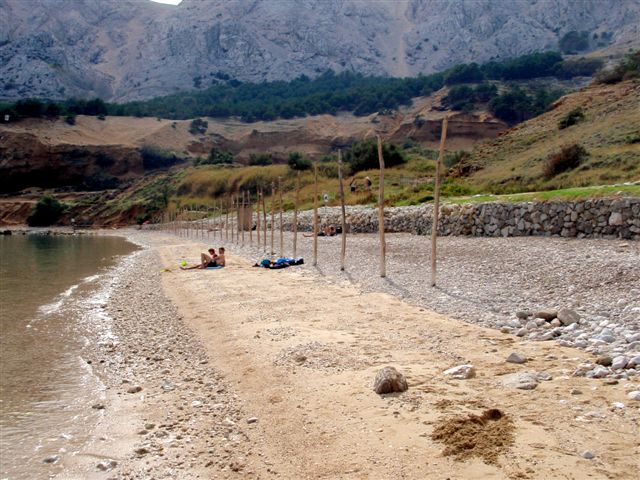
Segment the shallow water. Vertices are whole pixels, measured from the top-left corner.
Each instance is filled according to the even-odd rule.
[[[85,441],[101,413],[90,407],[100,399],[103,387],[92,369],[96,367],[87,362],[91,346],[100,341],[108,341],[110,336],[109,317],[102,311],[109,294],[111,267],[117,263],[119,257],[135,250],[135,246],[118,237],[21,235],[17,236],[0,236],[0,474],[3,479],[44,478],[56,469],[42,461],[47,457],[72,454]]]

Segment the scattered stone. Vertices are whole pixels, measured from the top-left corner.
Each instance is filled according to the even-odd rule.
[[[502,379],[502,382],[504,386],[511,388],[526,390],[531,390],[535,389],[538,385],[538,380],[536,375],[531,373],[516,373],[514,374],[505,375]]]
[[[154,429],[156,425],[153,423],[145,423],[144,427],[146,430],[150,430]]]
[[[105,471],[109,471],[116,467],[119,463],[116,461],[111,459],[107,459],[98,463],[96,466],[98,470]]]
[[[602,378],[608,375],[610,372],[608,368],[602,366],[598,366],[589,372],[587,372],[586,376],[592,378]]]
[[[513,352],[507,357],[506,362],[510,363],[521,364],[525,363],[526,362],[526,358],[520,354],[516,352]]]
[[[136,386],[130,387],[127,391],[127,393],[131,394],[140,393],[138,392],[142,391],[142,387],[138,385]]]
[[[92,409],[100,410],[105,409],[105,405],[101,403],[97,403],[93,405],[92,404]]]
[[[581,456],[586,459],[590,459],[589,460],[594,458],[594,454],[590,451],[587,450],[583,452]]]
[[[605,379],[603,383],[606,385],[616,385],[620,382],[616,379]]]
[[[640,401],[640,391],[632,391],[628,393],[627,396],[630,400],[639,401]]]
[[[373,388],[374,391],[379,394],[383,394],[395,392],[403,392],[407,390],[408,386],[405,377],[393,367],[387,366],[380,370],[377,374],[374,381]]]
[[[516,313],[516,317],[520,319],[524,320],[531,316],[532,315],[531,312],[527,311],[517,311]]]
[[[476,371],[474,366],[470,364],[458,365],[460,366],[453,367],[443,372],[444,375],[450,377],[454,379],[468,379],[476,377]]]
[[[598,357],[595,363],[602,366],[608,367],[612,365],[612,361],[613,361],[612,357],[608,356],[604,355],[606,356],[602,356]]]
[[[628,368],[634,368],[640,366],[640,355],[639,355],[632,357],[629,361],[627,365]]]
[[[150,453],[149,449],[145,447],[139,447],[134,450],[134,452],[138,455],[142,456],[147,454]]]
[[[580,318],[579,314],[573,310],[566,308],[561,308],[557,313],[557,318],[563,325],[567,326],[579,322]]]
[[[612,404],[612,408],[617,409],[624,409],[625,407],[625,405],[623,403],[619,402],[613,402]]]
[[[627,366],[628,362],[628,360],[626,356],[618,356],[612,359],[611,368],[614,370],[618,370],[623,369]]]
[[[573,388],[570,392],[571,395],[581,395],[583,392],[581,390]]]
[[[535,313],[534,317],[537,318],[543,319],[547,321],[550,321],[557,317],[558,312],[554,309],[544,309]]]
[[[546,372],[540,372],[536,373],[536,378],[540,381],[549,381],[553,379],[552,375]]]
[[[251,417],[247,419],[247,423],[250,424],[252,424],[258,422],[258,418],[256,417]]]
[[[299,354],[294,356],[294,360],[298,365],[302,365],[303,364],[307,361],[307,357],[305,355]]]
[[[49,464],[55,464],[59,462],[61,458],[60,455],[54,455],[52,456],[46,457],[43,461],[44,463]]]

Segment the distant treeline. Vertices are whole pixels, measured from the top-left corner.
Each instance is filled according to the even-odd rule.
[[[544,77],[568,78],[593,75],[603,64],[599,59],[578,59],[564,60],[559,52],[545,52],[526,55],[503,61],[491,61],[482,65],[474,63],[458,65],[444,72],[410,78],[373,77],[351,72],[336,73],[329,71],[312,80],[304,75],[294,80],[257,83],[245,83],[234,80],[212,86],[204,90],[185,92],[152,99],[121,104],[106,104],[99,99],[87,101],[74,100],[58,103],[28,100],[9,105],[0,106],[0,113],[12,113],[18,116],[48,116],[84,114],[89,115],[109,115],[184,119],[207,116],[217,118],[239,117],[247,122],[321,114],[335,114],[340,111],[349,111],[357,115],[367,115],[375,112],[391,110],[410,103],[412,98],[430,94],[446,85],[473,84],[494,80],[506,82]]]

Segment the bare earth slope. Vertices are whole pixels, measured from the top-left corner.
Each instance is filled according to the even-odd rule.
[[[381,2],[357,0],[209,1],[185,0],[178,6],[159,5],[145,0],[0,0],[0,99],[27,97],[66,98],[72,96],[96,96],[115,101],[154,97],[192,88],[205,88],[227,76],[245,81],[291,79],[304,74],[313,77],[330,68],[336,71],[350,70],[377,75],[410,76],[442,70],[459,63],[511,57],[534,51],[557,48],[558,41],[567,31],[588,31],[590,35],[606,33],[613,45],[626,45],[639,37],[640,0],[404,0]]]

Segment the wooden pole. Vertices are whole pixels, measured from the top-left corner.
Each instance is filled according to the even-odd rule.
[[[279,203],[279,220],[280,238],[279,236],[280,244],[280,257],[284,257],[284,247],[283,224],[283,210],[282,187],[282,181],[281,177],[278,177],[278,181]]]
[[[317,162],[314,162],[314,190],[313,213],[313,261],[312,265],[315,266],[317,265],[318,246],[318,190],[317,173],[318,171],[317,166]]]
[[[346,218],[345,199],[343,182],[342,165],[342,159],[341,150],[338,150],[338,168],[339,186],[339,190],[341,205],[342,232],[341,245],[341,271],[345,270],[346,242],[346,237],[347,233],[346,228]]]
[[[242,191],[241,198],[241,205],[239,209],[239,226],[241,230],[241,244],[243,248],[245,245],[245,207],[246,209],[245,202],[245,193],[246,192]]]
[[[382,151],[382,142],[380,136],[377,136],[378,148],[378,153],[380,169],[379,184],[379,223],[380,245],[380,277],[386,277],[386,247],[385,236],[384,213],[384,172],[385,166]]]
[[[257,190],[256,213],[257,221],[256,221],[257,243],[258,248],[260,247],[261,243],[261,226],[260,209],[261,193],[259,189]]]
[[[270,255],[275,254],[274,246],[274,242],[275,212],[275,182],[272,182],[271,187],[271,194],[272,192],[271,201],[271,221],[270,242]]]
[[[300,185],[300,171],[297,171],[296,180],[296,187],[294,203],[294,209],[293,224],[292,228],[293,232],[293,258],[297,258],[297,251],[298,217],[298,208]]]
[[[442,124],[442,129],[439,153],[436,165],[436,175],[434,193],[434,203],[433,218],[431,236],[431,286],[436,286],[437,250],[437,233],[439,217],[439,205],[440,187],[441,167],[443,159],[448,125],[448,117],[444,117]]]
[[[251,199],[251,193],[250,190],[247,194],[248,211],[250,212],[249,219],[250,217],[249,224],[249,242],[250,246],[253,246],[253,209]]]
[[[231,196],[227,195],[226,207],[225,212],[225,240],[229,242],[229,217],[230,201],[230,197]]]
[[[262,202],[263,224],[263,252],[266,253],[267,251],[267,220],[266,201],[264,191],[262,191]]]

